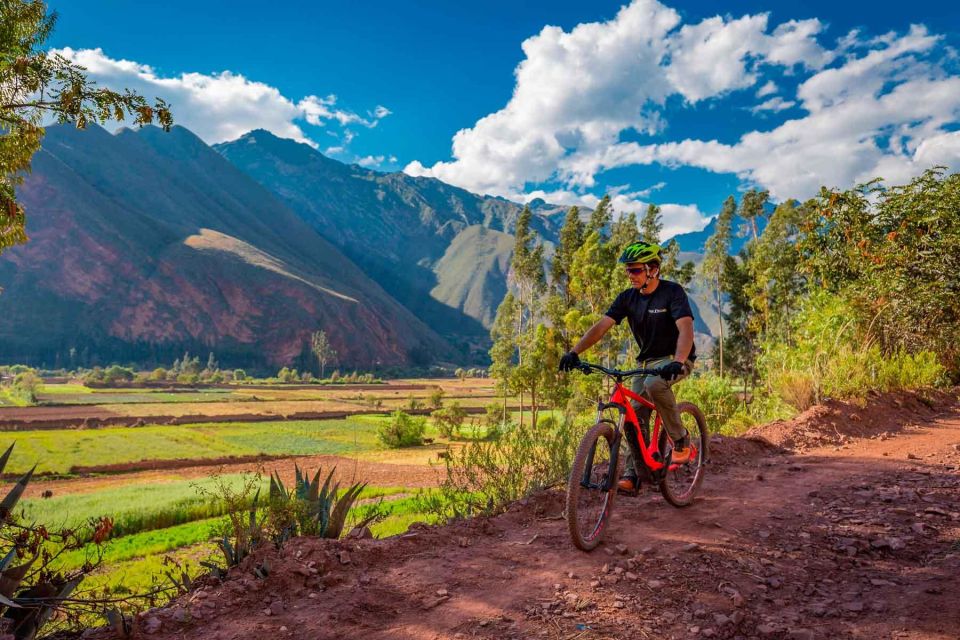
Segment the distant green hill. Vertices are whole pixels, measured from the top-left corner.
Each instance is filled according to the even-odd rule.
[[[492,325],[497,308],[507,292],[507,276],[515,238],[509,234],[477,225],[466,227],[455,237],[440,260],[433,266],[437,277],[437,284],[430,293],[434,298],[448,305],[462,310],[471,317],[479,319],[486,327]]]

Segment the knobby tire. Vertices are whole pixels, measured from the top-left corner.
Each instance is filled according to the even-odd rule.
[[[618,457],[618,469],[610,469],[608,464],[606,469],[594,462],[595,471],[591,473],[591,479],[602,480],[604,473],[613,475],[610,489],[606,491],[585,488],[581,483],[587,462],[598,443],[606,448],[607,452],[612,452],[614,433],[614,425],[608,421],[601,421],[590,428],[582,438],[573,462],[568,485],[566,511],[569,532],[575,546],[584,551],[591,551],[600,543],[608,521],[611,515],[623,458]],[[595,515],[586,505],[586,500],[597,500],[599,509]]]
[[[709,436],[706,420],[701,410],[695,405],[689,402],[682,402],[677,405],[683,421],[684,416],[689,416],[694,422],[699,432],[698,436],[691,432],[691,443],[697,447],[697,458],[673,471],[667,471],[660,482],[660,490],[667,502],[676,507],[686,507],[693,503],[697,492],[703,480],[706,462],[708,458]],[[682,484],[686,486],[682,492],[673,484]],[[685,421],[685,425],[691,424]]]

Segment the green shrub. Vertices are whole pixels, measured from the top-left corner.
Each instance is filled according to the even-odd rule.
[[[246,372],[242,369],[236,369],[233,373],[233,377],[235,381],[244,381],[248,378]]]
[[[485,406],[484,420],[483,420],[487,435],[487,439],[497,439],[501,433],[511,426],[509,415],[504,413],[504,406],[500,403],[491,403]]]
[[[465,410],[456,401],[448,407],[435,409],[431,414],[438,432],[445,438],[451,438],[459,435],[467,414]]]
[[[926,351],[911,354],[901,350],[888,355],[862,331],[850,317],[849,306],[841,296],[817,293],[810,296],[794,320],[789,340],[769,341],[764,344],[760,359],[760,365],[772,393],[800,411],[829,398],[862,398],[870,391],[888,391],[917,389],[934,386],[946,380],[946,370],[933,353]]]
[[[445,393],[443,389],[438,386],[431,393],[429,397],[429,401],[430,405],[433,409],[440,409],[443,405],[443,401]]]
[[[199,381],[199,375],[196,373],[182,373],[177,376],[177,382],[183,384],[197,384]]]
[[[81,378],[84,384],[93,383],[102,383],[104,380],[104,371],[99,366],[95,366],[94,368],[86,371],[82,374]]]
[[[257,473],[244,473],[240,485],[219,473],[212,474],[210,485],[196,484],[195,489],[199,495],[213,501],[224,505],[225,518],[215,527],[219,547],[226,564],[226,569],[237,566],[263,541],[263,524],[266,517],[258,517],[258,502],[260,493],[261,475]],[[203,561],[202,564],[222,575],[226,571],[211,561]]]
[[[485,406],[484,422],[487,427],[493,427],[501,425],[505,421],[506,417],[504,414],[504,406],[500,403],[490,403]]]
[[[426,426],[426,418],[412,416],[400,410],[393,413],[389,421],[380,425],[378,429],[378,437],[387,447],[395,448],[422,445]]]
[[[707,419],[709,425],[721,425],[727,422],[743,405],[742,393],[739,395],[732,378],[726,377],[722,378],[714,374],[707,373],[693,375],[677,384],[674,388],[678,400],[692,402],[699,407]]]
[[[11,388],[11,392],[14,398],[25,404],[35,404],[37,401],[37,394],[42,390],[42,379],[32,370],[28,369],[15,375]]]
[[[677,384],[674,388],[678,401],[688,401],[697,405],[704,413],[710,433],[737,435],[753,425],[792,416],[794,411],[779,398],[771,396],[766,387],[744,388],[741,382],[730,377],[721,378],[712,372],[695,374]]]
[[[450,453],[445,460],[445,477],[439,490],[423,495],[418,510],[430,513],[442,519],[461,517],[479,513],[495,513],[511,502],[536,491],[565,481],[583,430],[575,427],[574,422],[569,420],[561,421],[552,416],[545,416],[536,429],[524,428],[513,428],[506,431],[496,440],[476,441]]]
[[[151,372],[150,379],[156,381],[162,381],[166,380],[167,376],[167,370],[161,367],[158,367]]]
[[[107,384],[115,384],[119,382],[128,382],[133,381],[135,374],[133,370],[129,368],[116,365],[112,365],[104,371],[104,375],[103,382]]]
[[[941,386],[947,383],[948,372],[935,354],[929,351],[923,351],[913,354],[900,351],[879,362],[876,367],[876,374],[878,383],[883,390],[888,391],[905,390]]]
[[[419,410],[423,408],[423,404],[422,400],[411,395],[407,399],[407,408],[411,411],[415,411]]]
[[[297,369],[291,369],[284,367],[278,372],[277,377],[280,382],[286,383],[290,383],[298,381],[299,375]]]

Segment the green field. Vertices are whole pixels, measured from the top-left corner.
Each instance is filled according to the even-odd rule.
[[[164,583],[164,557],[168,556],[182,563],[194,574],[200,571],[198,560],[208,559],[222,564],[220,553],[212,539],[222,531],[226,521],[223,516],[195,521],[154,531],[148,531],[123,537],[112,541],[102,547],[102,569],[84,581],[85,587],[108,588],[115,593],[128,593],[149,588],[158,582]],[[403,533],[413,522],[432,522],[431,517],[417,511],[417,497],[405,497],[382,503],[381,508],[388,514],[386,518],[370,527],[377,538]],[[97,557],[97,548],[91,543],[84,549],[62,555],[58,565],[65,570],[74,569]],[[378,495],[394,495],[396,490],[367,489],[362,497],[372,498]]]
[[[37,395],[39,405],[88,405],[111,404],[152,403],[220,402],[244,398],[230,390],[216,389],[184,392],[152,391],[141,389],[113,389],[105,390],[91,389],[78,385],[45,385]]]
[[[27,402],[21,399],[16,397],[5,389],[0,387],[0,407],[6,406],[15,407],[29,406]]]
[[[238,490],[244,483],[245,474],[222,475],[219,480],[208,478],[153,483],[106,489],[90,493],[29,499],[21,502],[23,516],[27,521],[45,524],[48,528],[63,527],[72,528],[83,524],[94,518],[105,516],[112,518],[114,525],[113,534],[117,537],[163,528],[222,515],[225,508],[223,502],[212,500],[200,491],[211,491],[218,481]],[[366,487],[361,495],[361,499],[393,495],[405,491],[403,487]],[[265,498],[269,489],[269,479],[264,476],[261,480],[261,495]]]
[[[69,473],[73,466],[102,466],[151,460],[210,459],[230,456],[279,455],[348,455],[381,447],[376,434],[377,420],[363,417],[355,417],[345,420],[212,423],[173,426],[163,425],[150,425],[143,427],[116,427],[82,430],[72,429],[0,433],[0,447],[5,448],[16,442],[16,454],[9,462],[6,472],[24,472],[36,463],[38,472]]]
[[[103,562],[108,565],[140,557],[166,553],[179,548],[208,541],[220,531],[226,519],[222,516],[195,519],[161,528],[143,530],[113,538],[103,546]],[[390,515],[372,527],[375,534],[388,535],[399,532],[397,526],[400,520],[418,519],[423,520],[424,516],[415,511],[416,501],[411,497],[391,500],[390,497],[406,492],[403,488],[366,487],[359,497],[365,504],[356,508],[362,511],[379,498],[384,498],[381,508]],[[64,568],[70,569],[78,567],[95,555],[94,544],[90,542],[86,549],[70,552],[62,556]],[[103,512],[91,510],[86,514],[91,517]],[[78,523],[86,520],[78,518]]]
[[[66,477],[48,485],[56,492],[51,497],[22,499],[15,512],[27,523],[41,524],[50,529],[83,527],[103,516],[114,522],[110,539],[100,548],[90,542],[83,548],[58,557],[58,570],[73,570],[102,554],[103,565],[83,582],[82,590],[107,588],[116,594],[140,592],[166,582],[166,556],[184,564],[195,575],[203,571],[199,560],[223,561],[212,539],[226,525],[224,502],[204,492],[220,481],[237,490],[244,482],[245,474],[229,473],[215,479],[173,469],[149,473],[150,480],[118,484],[128,470],[114,467],[109,479],[71,478],[71,469],[182,459],[202,462],[224,458],[264,455],[281,457],[308,455],[361,456],[367,464],[378,465],[385,484],[403,485],[403,471],[394,471],[394,463],[427,465],[443,445],[388,450],[377,438],[377,427],[391,417],[380,412],[336,420],[230,422],[178,425],[149,424],[141,427],[7,431],[0,433],[0,447],[16,445],[5,472],[21,474],[36,464],[37,473],[54,473]],[[399,405],[405,408],[414,396],[425,407],[435,384],[425,382],[420,389],[356,389],[321,387],[306,389],[270,388],[193,390],[177,394],[166,389],[92,389],[78,384],[46,384],[39,393],[40,404],[74,404],[90,406],[108,413],[123,413],[121,406],[142,403],[176,404],[183,413],[183,403],[242,403],[242,413],[290,412],[305,401],[346,402],[373,410],[379,399],[382,412]],[[416,497],[418,489],[401,486],[366,487],[348,520],[348,529],[378,501],[385,517],[371,526],[379,538],[404,532],[412,522],[429,521]],[[490,402],[482,384],[453,382],[443,399],[448,405],[455,400],[463,406],[481,406]],[[463,437],[483,437],[482,415],[467,419]],[[266,500],[269,480],[261,477],[261,499]],[[428,423],[426,438],[438,438],[435,428]]]

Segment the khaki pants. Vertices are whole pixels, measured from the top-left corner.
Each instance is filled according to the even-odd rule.
[[[658,376],[638,376],[633,378],[631,386],[634,392],[652,401],[662,419],[664,428],[674,442],[687,435],[687,431],[683,426],[672,386],[689,375],[693,368],[693,362],[688,360],[684,363],[688,372],[669,382]],[[639,427],[644,435],[649,441],[651,410],[636,402],[630,401],[641,423]],[[673,361],[672,357],[640,361],[638,367],[655,369]],[[625,475],[634,476],[634,456],[640,453],[632,451],[632,447],[627,447],[627,454],[625,464]]]

